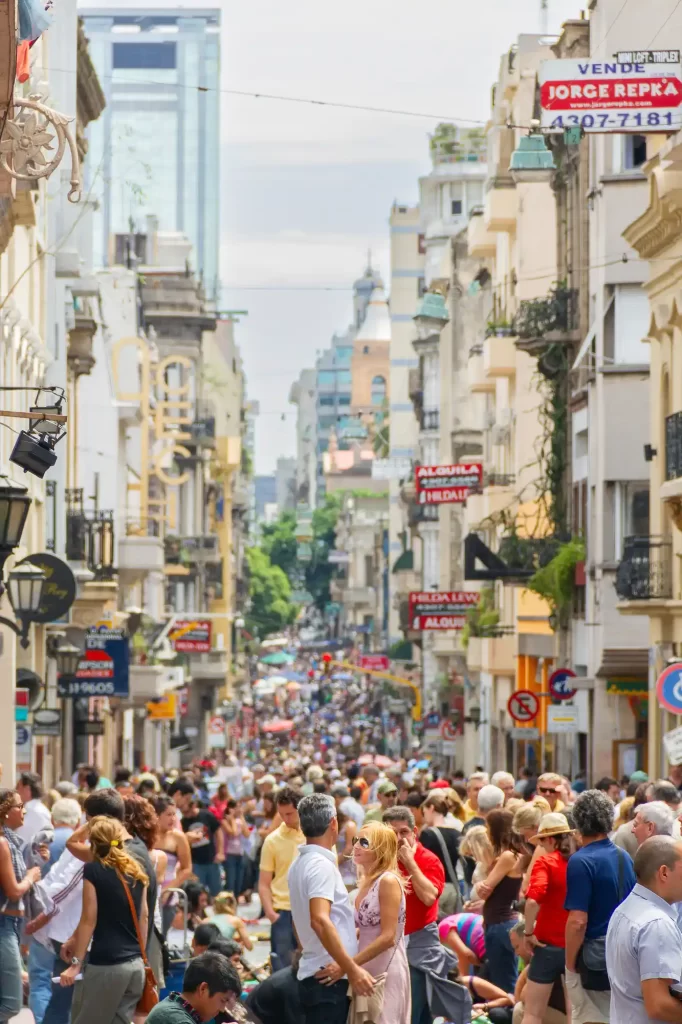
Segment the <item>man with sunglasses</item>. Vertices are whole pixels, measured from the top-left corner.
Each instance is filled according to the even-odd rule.
[[[538,796],[542,796],[548,803],[552,812],[560,812],[564,810],[566,805],[560,798],[560,794],[562,786],[562,779],[558,774],[552,773],[545,773],[538,777],[536,791]]]

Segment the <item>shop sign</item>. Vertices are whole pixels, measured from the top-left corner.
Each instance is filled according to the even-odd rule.
[[[58,677],[58,696],[71,698],[112,696],[129,697],[129,641],[123,630],[102,626],[90,629],[86,635],[84,654],[74,678]]]
[[[61,711],[57,709],[42,708],[37,710],[33,713],[33,723],[32,721],[33,733],[36,736],[60,736],[62,722]]]
[[[547,732],[552,734],[571,733],[577,733],[579,730],[579,723],[578,708],[573,706],[563,704],[561,705],[549,705],[546,710]]]
[[[664,131],[680,126],[680,106],[682,102],[682,67],[680,63],[620,62],[616,60],[596,62],[586,58],[546,61],[541,64],[539,74],[541,114],[541,127],[551,129],[578,127],[592,133]]]
[[[420,504],[464,503],[471,491],[481,488],[483,474],[482,463],[475,462],[436,466],[417,466],[415,470],[416,501]]]
[[[371,473],[372,479],[385,481],[406,479],[411,476],[412,468],[412,462],[410,458],[392,457],[380,459],[374,459],[371,468]]]
[[[87,736],[100,736],[104,735],[105,729],[104,721],[96,719],[79,720],[77,719],[74,724],[76,735]]]
[[[409,616],[410,628],[416,630],[458,630],[463,628],[466,620],[466,613],[478,604],[480,597],[479,592],[446,592],[426,591],[426,592],[409,592]]]
[[[372,655],[361,655],[358,662],[359,668],[366,671],[370,670],[379,671],[387,671],[390,667],[390,658],[386,655],[378,654]]]
[[[18,686],[15,690],[15,722],[28,722],[29,698],[30,691],[26,688]]]
[[[17,564],[31,564],[42,570],[46,578],[41,599],[41,603],[37,612],[30,614],[33,622],[45,624],[61,620],[66,616],[76,597],[76,582],[74,574],[66,562],[53,554],[48,552],[32,554]]]
[[[175,720],[177,709],[177,693],[172,691],[165,694],[157,700],[147,703],[148,720],[154,721]]]
[[[211,651],[211,645],[212,624],[210,619],[177,619],[169,633],[168,638],[175,651],[190,653],[206,653]]]

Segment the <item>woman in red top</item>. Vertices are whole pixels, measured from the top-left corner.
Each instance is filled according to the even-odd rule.
[[[565,928],[568,915],[565,909],[567,861],[574,851],[572,832],[564,815],[557,811],[542,816],[538,832],[530,841],[534,845],[540,844],[545,854],[534,863],[526,896],[525,915],[525,941],[532,951],[524,1000],[525,1005],[524,1024],[542,1024],[554,983],[565,975]]]

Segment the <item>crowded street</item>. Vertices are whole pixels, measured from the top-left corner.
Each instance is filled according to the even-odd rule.
[[[427,0],[349,0],[335,7],[314,1],[4,0],[0,4],[0,624],[0,1024],[682,1024],[682,0]]]

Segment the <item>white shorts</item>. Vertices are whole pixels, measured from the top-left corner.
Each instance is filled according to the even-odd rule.
[[[565,976],[566,989],[571,1006],[571,1024],[610,1024],[610,991],[586,991],[583,987],[579,974],[566,969]]]

